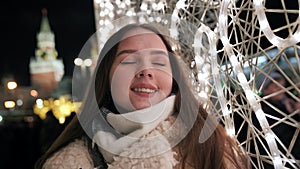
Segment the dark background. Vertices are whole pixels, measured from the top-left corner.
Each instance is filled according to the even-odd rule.
[[[63,60],[65,68],[65,76],[72,77],[74,65],[73,61],[78,55],[84,44],[95,31],[95,21],[93,5],[93,0],[15,0],[13,1],[1,1],[0,7],[0,79],[7,77],[13,77],[20,86],[30,86],[30,78],[29,67],[30,57],[34,57],[37,46],[37,41],[36,36],[39,31],[42,17],[42,9],[46,8],[51,29],[55,36],[55,43],[59,58]],[[59,124],[51,112],[48,112],[46,120],[42,120],[38,117],[31,114],[26,115],[7,116],[4,122],[0,120],[0,169],[33,169],[36,161],[46,150],[67,124],[71,118],[70,116],[63,125]],[[0,81],[0,90],[4,89],[3,88],[4,81]]]
[[[2,1],[0,7],[0,42],[1,40],[0,47],[0,77],[13,76],[20,86],[26,86],[30,85],[29,66],[30,57],[34,57],[37,46],[37,41],[36,36],[39,31],[42,17],[41,9],[46,8],[48,12],[48,17],[51,29],[54,32],[55,38],[56,49],[58,53],[58,58],[62,58],[65,65],[65,76],[71,76],[73,71],[73,61],[77,56],[84,44],[95,31],[95,21],[93,5],[93,0],[15,0],[13,1]]]

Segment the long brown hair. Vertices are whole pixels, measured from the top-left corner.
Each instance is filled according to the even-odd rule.
[[[169,58],[171,63],[172,70],[174,78],[172,92],[176,95],[175,106],[175,111],[182,122],[188,126],[192,122],[192,127],[186,136],[178,145],[179,149],[179,153],[182,158],[181,163],[183,168],[186,163],[197,169],[226,169],[226,163],[229,163],[236,168],[249,168],[248,160],[236,143],[226,133],[224,129],[220,124],[214,123],[217,127],[206,141],[202,143],[199,143],[199,137],[205,122],[209,118],[208,114],[199,103],[194,94],[186,73],[182,68],[176,56],[170,56],[174,53],[168,40],[165,36],[161,34],[158,30],[151,26],[146,24],[141,25],[135,24],[129,24],[110,37],[104,46],[99,56],[97,68],[90,83],[89,88],[85,97],[83,106],[80,114],[73,119],[59,137],[55,141],[45,154],[42,156],[36,164],[36,169],[42,168],[45,161],[54,153],[75,139],[83,137],[92,136],[92,131],[87,129],[92,129],[91,123],[98,109],[103,106],[108,107],[114,112],[117,112],[114,106],[110,92],[109,77],[110,69],[116,57],[116,52],[120,41],[127,32],[132,29],[141,28],[149,30],[155,33],[161,38],[170,54]],[[184,111],[184,113],[177,113],[182,111]],[[80,120],[84,118],[84,122]],[[97,107],[92,105],[97,104]]]

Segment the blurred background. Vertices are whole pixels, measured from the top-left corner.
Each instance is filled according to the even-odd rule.
[[[98,53],[107,37],[122,25],[127,24],[127,20],[118,20],[118,25],[115,20],[125,16],[135,16],[136,20],[141,22],[146,21],[165,25],[173,34],[169,37],[176,39],[177,44],[171,47],[182,53],[183,59],[193,72],[191,76],[197,91],[196,95],[208,111],[216,116],[224,126],[228,134],[235,139],[250,157],[253,168],[263,169],[270,168],[289,168],[298,169],[300,165],[300,123],[300,50],[299,1],[283,0],[262,1],[258,0],[132,0],[16,0],[1,3],[0,10],[0,45],[1,49],[0,74],[0,168],[19,169],[31,169],[36,161],[47,149],[75,114],[81,104],[82,96],[72,94],[72,85],[75,78],[76,86],[75,90],[84,89],[94,68]],[[95,32],[100,29],[105,30],[98,34],[97,38],[88,41]],[[283,100],[289,100],[292,105],[282,105]],[[172,22],[164,17],[173,14]],[[79,53],[85,44],[86,49],[85,53]],[[281,84],[275,81],[282,79],[287,82]],[[79,73],[72,74],[75,68]],[[194,27],[188,27],[191,22]]]
[[[74,61],[84,44],[88,39],[96,30],[95,25],[93,2],[92,0],[29,0],[27,1],[18,0],[2,2],[0,6],[0,38],[1,44],[0,79],[1,79],[0,88],[0,168],[6,169],[32,169],[35,161],[49,146],[69,121],[74,114],[76,108],[75,104],[68,99],[71,92],[71,80],[74,67]],[[40,109],[41,117],[34,113],[33,107],[37,99],[40,99],[41,104],[46,103],[45,109]],[[58,115],[62,111],[68,113]],[[60,111],[61,108],[65,109]]]

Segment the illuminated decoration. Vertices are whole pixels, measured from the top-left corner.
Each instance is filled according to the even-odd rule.
[[[9,90],[13,90],[17,88],[17,83],[13,81],[9,81],[8,83],[7,81],[7,89]]]
[[[15,101],[5,101],[4,103],[4,107],[8,109],[10,109],[14,108],[16,104]]]
[[[204,89],[209,88],[208,84],[205,84],[209,82],[208,81],[209,71],[213,77],[218,98],[221,107],[223,118],[224,116],[225,130],[226,128],[228,134],[233,138],[235,134],[234,123],[230,116],[231,111],[226,105],[228,104],[224,95],[221,80],[219,69],[220,65],[217,62],[218,58],[217,54],[216,39],[216,35],[210,28],[203,24],[198,29],[195,35],[194,44],[193,44],[195,55],[195,61],[197,66],[198,72],[198,76],[200,76],[203,78],[198,78],[200,82],[198,87],[203,89],[199,92],[200,96],[208,102],[207,90]],[[210,45],[209,49],[208,54],[209,57],[204,57],[205,53],[201,51],[205,51],[205,47],[201,40],[202,38],[203,40],[203,34],[205,34],[208,38],[208,44]],[[203,58],[210,59],[204,62]],[[208,70],[207,67],[211,69],[212,70]],[[204,103],[207,104],[209,103]]]
[[[231,3],[231,1],[229,0],[224,0],[221,4],[220,15],[219,20],[220,28],[219,26],[220,34],[220,38],[224,46],[225,50],[228,55],[230,61],[234,70],[237,75],[237,78],[239,82],[245,93],[246,97],[249,102],[249,103],[256,115],[258,119],[263,132],[264,132],[265,136],[265,138],[270,148],[271,152],[271,154],[275,169],[283,167],[282,166],[282,164],[281,159],[279,155],[279,151],[277,145],[275,141],[275,137],[266,137],[269,136],[274,135],[274,134],[270,128],[267,120],[263,112],[261,107],[256,100],[254,91],[252,91],[249,85],[245,75],[236,55],[235,54],[233,50],[233,48],[229,41],[228,36],[227,30],[228,26],[227,19],[227,13],[228,7]],[[238,55],[242,55],[239,52]]]
[[[38,97],[38,92],[35,90],[31,90],[30,93],[31,96],[34,97]]]
[[[254,8],[257,14],[258,22],[259,20],[261,30],[265,35],[271,43],[279,48],[284,48],[295,45],[300,42],[300,38],[299,40],[300,34],[300,11],[300,7],[298,13],[298,18],[296,23],[298,28],[294,34],[285,39],[282,38],[275,35],[272,30],[268,22],[265,11],[264,10],[263,0],[253,0],[253,1],[255,8]]]
[[[8,115],[14,114],[15,115],[21,115],[28,114],[32,113],[32,109],[33,103],[36,98],[38,94],[38,92],[31,87],[18,86],[17,82],[15,80],[11,79],[12,80],[7,80],[5,83],[4,88],[0,88],[0,111],[5,114]],[[31,95],[31,91],[35,90],[35,95]]]
[[[74,60],[74,64],[77,66],[79,66],[90,67],[92,64],[92,60],[91,59],[87,59],[83,60],[81,58],[77,58]]]
[[[46,100],[38,99],[37,99],[35,104],[33,108],[35,114],[37,114],[40,118],[44,120],[46,118],[47,114],[47,113],[51,111],[55,117],[56,117],[60,124],[62,124],[64,123],[66,118],[71,115],[72,112],[76,113],[78,110],[81,104],[80,102],[74,102],[70,101],[68,96],[62,96],[58,99],[55,99],[51,98]]]
[[[214,113],[224,125],[229,135],[238,141],[240,145],[251,158],[253,168],[263,169],[271,165],[276,169],[287,168],[300,169],[299,149],[295,150],[298,145],[299,148],[300,132],[299,121],[295,120],[300,112],[296,109],[292,112],[283,112],[266,100],[272,96],[284,93],[296,103],[300,104],[300,98],[294,93],[300,93],[300,90],[297,85],[300,81],[300,5],[298,1],[244,0],[172,0],[168,1],[150,0],[131,1],[127,0],[112,1],[108,0],[94,0],[96,21],[96,28],[103,33],[98,38],[98,49],[100,49],[116,27],[121,25],[111,25],[112,21],[124,16],[143,16],[140,14],[152,15],[156,12],[163,14],[168,14],[172,16],[171,23],[167,23],[170,36],[174,39],[185,42],[187,46],[192,46],[193,57],[189,57],[189,53],[182,53],[191,69],[195,70],[195,76],[191,75],[192,81],[197,83],[197,94],[201,101],[206,107],[209,113]],[[267,80],[274,81],[269,74],[275,70],[281,73],[288,80],[288,87],[282,87],[280,91],[267,96],[262,96],[263,87]],[[289,138],[275,133],[277,127],[282,125],[289,126],[291,135]],[[184,31],[181,37],[182,25],[184,21],[192,22],[198,29]],[[265,111],[261,107],[262,102],[270,105],[276,114],[280,115],[281,119]],[[173,49],[185,51],[183,46],[172,46]],[[139,17],[140,21],[149,19],[158,20],[153,17]],[[254,124],[254,120],[258,120],[258,124]],[[289,139],[287,142],[282,139]]]

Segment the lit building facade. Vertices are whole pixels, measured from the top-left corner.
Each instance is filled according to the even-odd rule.
[[[39,90],[39,98],[47,98],[51,97],[52,92],[57,88],[58,83],[62,78],[64,74],[64,65],[62,60],[57,58],[58,54],[55,48],[55,42],[54,38],[55,38],[54,34],[51,30],[47,16],[47,12],[44,8],[43,13],[42,20],[41,24],[40,31],[37,35],[37,48],[35,54],[35,58],[30,59],[30,63],[31,85],[35,87]]]

